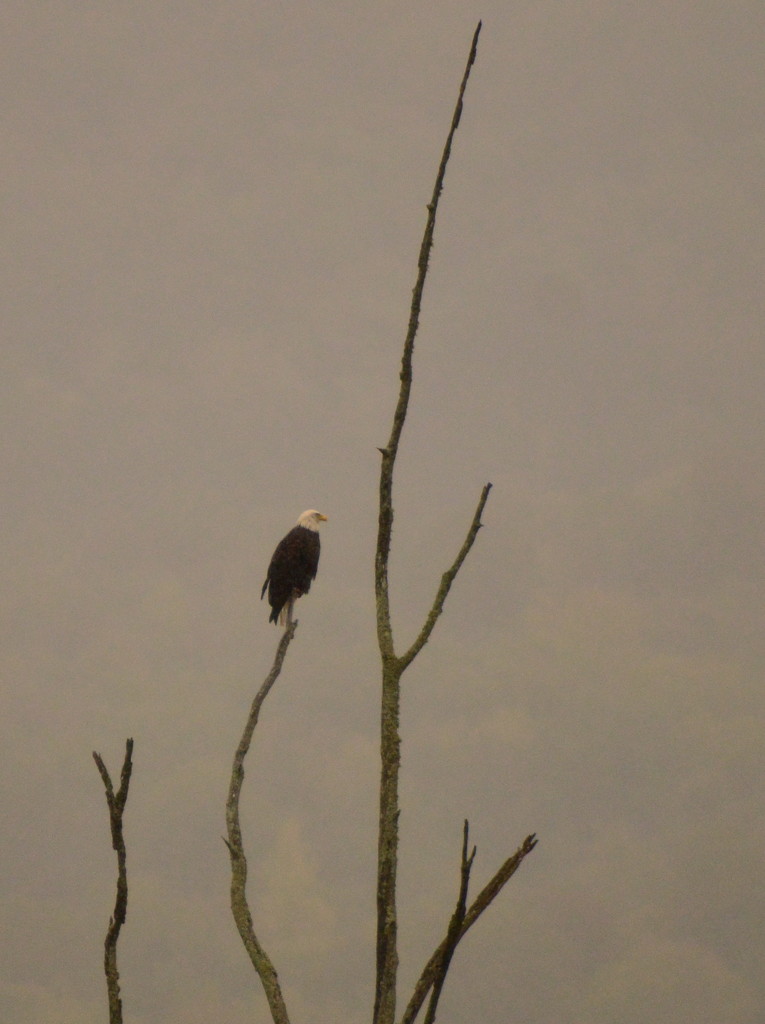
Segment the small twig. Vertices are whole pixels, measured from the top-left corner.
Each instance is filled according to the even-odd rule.
[[[508,858],[478,895],[465,914],[454,944],[454,948],[492,902],[519,867],[523,860],[534,848],[537,842],[535,834],[530,834],[524,841],[515,853]],[[429,991],[435,984],[443,957],[448,947],[449,933],[437,948],[423,970],[417,982],[412,996],[399,1024],[413,1024]]]
[[[470,550],[482,525],[481,518],[492,484],[488,482],[483,489],[470,527],[466,538],[453,564],[443,575],[431,609],[419,635],[411,646],[398,661],[403,671],[417,655],[428,640],[443,609],[444,604],[454,580]]]
[[[247,722],[234,757],[228,796],[226,804],[226,818],[228,838],[224,840],[229,850],[232,873],[230,895],[232,913],[242,941],[259,976],[268,1002],[274,1024],[290,1024],[277,973],[272,962],[256,936],[246,894],[247,862],[243,847],[239,813],[240,794],[244,777],[244,761],[249,749],[262,705],[280,673],[287,649],[297,629],[298,621],[289,621],[280,640],[271,670],[253,700]]]
[[[109,812],[113,850],[117,852],[118,874],[115,904],[104,942],[104,969],[107,986],[110,1024],[122,1024],[122,1007],[117,960],[117,945],[121,928],[126,918],[128,895],[126,864],[126,849],[123,832],[123,813],[127,800],[132,770],[133,738],[126,740],[126,750],[122,768],[119,791],[115,794],[110,775],[100,754],[94,751],[93,756],[104,785]]]

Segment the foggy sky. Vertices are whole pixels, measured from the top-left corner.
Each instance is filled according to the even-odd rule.
[[[463,818],[476,842],[475,892],[530,831],[541,843],[456,953],[438,1020],[490,1024],[760,1024],[765,1017],[763,605],[765,360],[764,11],[760,3],[406,3],[244,3],[23,4],[9,0],[3,11],[2,267],[3,657],[0,1019],[15,1024],[98,1024],[108,1018],[100,959],[116,878],[104,795],[90,752],[98,749],[117,777],[127,736],[135,738],[135,768],[126,817],[130,902],[119,950],[125,1019],[137,1024],[267,1021],[266,1004],[230,918],[223,810],[231,762],[253,694],[270,666],[278,636],[258,595],[274,545],[306,507],[327,513],[318,581],[299,607],[300,628],[257,731],[241,799],[253,910],[295,1023],[330,1024],[371,1018],[374,957],[378,690],[372,582],[379,447],[387,441],[425,211],[476,20],[484,19],[479,52],[446,180],[415,356],[415,383],[397,471],[391,583],[397,648],[409,645],[466,531],[483,483],[494,483],[481,531],[431,641],[405,679],[400,879],[401,1005],[445,928],[455,899]]]

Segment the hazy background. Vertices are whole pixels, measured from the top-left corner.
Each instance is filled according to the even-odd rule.
[[[481,533],[435,634],[406,680],[402,723],[401,1004],[445,927],[456,893],[461,821],[468,816],[478,846],[475,891],[531,830],[540,846],[458,951],[440,1008],[444,1024],[761,1024],[765,1017],[765,704],[763,697],[765,130],[765,8],[760,2],[354,3],[6,2],[2,10],[2,476],[2,926],[0,1018],[10,1024],[99,1024],[108,1018],[101,961],[116,872],[95,748],[118,777],[127,735],[135,738],[135,768],[126,819],[131,902],[119,949],[126,1020],[138,1024],[228,1024],[267,1020],[265,1002],[230,918],[223,809],[233,749],[279,638],[258,595],[273,546],[307,506],[325,511],[322,563],[285,670],[261,717],[242,798],[253,902],[262,939],[276,962],[295,1024],[343,1024],[372,1016],[378,693],[372,591],[378,447],[387,440],[424,212],[477,18],[485,28],[443,197],[416,355],[416,381],[398,469],[392,581],[397,645],[409,643],[465,533],[483,482],[494,482]]]

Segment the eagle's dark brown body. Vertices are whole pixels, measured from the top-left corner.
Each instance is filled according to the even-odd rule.
[[[269,621],[276,623],[280,619],[287,622],[291,620],[292,605],[294,600],[307,593],[317,573],[320,553],[320,540],[317,528],[312,529],[296,524],[277,545],[271,560],[261,594],[261,599],[268,588],[268,597],[271,610]]]

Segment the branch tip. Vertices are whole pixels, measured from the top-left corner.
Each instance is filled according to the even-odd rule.
[[[126,919],[128,892],[126,864],[126,849],[123,832],[123,813],[127,800],[132,769],[133,740],[128,738],[121,774],[121,785],[115,797],[111,778],[101,755],[94,751],[93,756],[104,786],[108,806],[113,849],[117,852],[118,871],[116,899],[104,942],[104,970],[106,979],[110,1024],[122,1024],[122,1010],[117,959],[117,944],[121,928]]]

